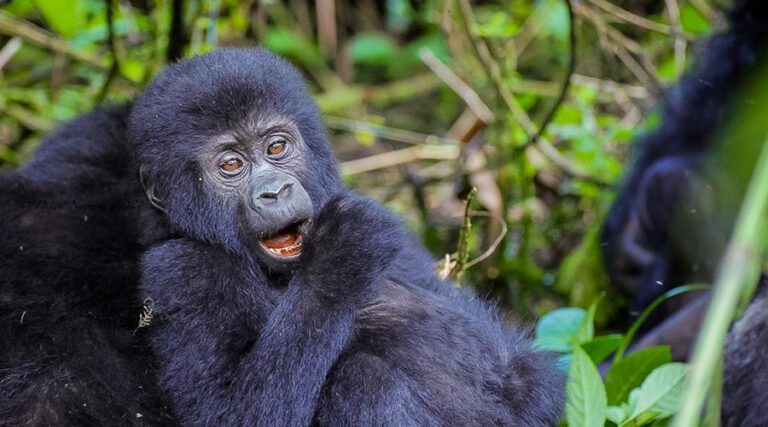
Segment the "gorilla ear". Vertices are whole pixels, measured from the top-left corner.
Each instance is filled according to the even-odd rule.
[[[150,203],[157,209],[165,213],[166,210],[161,199],[155,195],[155,187],[145,179],[144,170],[143,166],[139,166],[139,179],[142,186],[147,196]]]

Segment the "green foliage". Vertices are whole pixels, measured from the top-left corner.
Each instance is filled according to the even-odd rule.
[[[658,346],[643,349],[633,353],[613,365],[606,375],[605,382],[606,388],[609,398],[608,400],[610,405],[617,405],[627,400],[631,391],[641,385],[643,380],[656,368],[664,364],[671,362],[671,354],[668,346]]]
[[[573,356],[569,372],[569,376],[566,388],[568,398],[565,411],[565,417],[569,427],[591,427],[603,425],[606,417],[607,402],[605,389],[599,373],[589,356],[579,347],[575,347],[572,354]]]
[[[350,56],[355,63],[370,65],[385,65],[394,58],[397,52],[397,48],[386,35],[378,33],[365,33],[356,36],[352,39],[349,45],[349,52]]]
[[[611,425],[624,426],[637,426],[646,425],[668,418],[676,413],[680,400],[683,385],[687,372],[687,365],[680,363],[672,363],[669,348],[665,346],[651,347],[635,352],[613,364],[607,373],[604,382],[596,366],[607,359],[610,354],[618,350],[625,337],[617,334],[596,336],[594,332],[594,318],[598,300],[594,301],[588,310],[576,308],[562,308],[551,312],[538,319],[534,344],[540,349],[559,353],[568,373],[565,421],[569,427],[578,426],[600,427],[606,424],[606,419]]]
[[[333,24],[319,22],[313,1],[202,0],[185,2],[180,43],[184,55],[193,55],[222,46],[263,45],[283,55],[300,67],[325,113],[381,126],[333,127],[332,143],[343,161],[405,149],[424,140],[435,144],[436,137],[457,138],[467,106],[465,99],[424,64],[417,53],[425,47],[463,81],[496,118],[461,147],[480,150],[483,166],[474,170],[465,159],[406,159],[405,163],[344,176],[345,181],[402,214],[438,257],[454,252],[461,241],[470,260],[490,247],[492,256],[465,271],[465,282],[499,300],[504,310],[525,316],[542,315],[536,326],[535,346],[559,354],[562,369],[569,373],[567,425],[662,425],[674,410],[685,367],[670,363],[669,350],[660,346],[623,356],[648,311],[633,325],[621,324],[625,303],[610,292],[601,257],[600,229],[634,137],[659,124],[659,110],[649,109],[656,103],[657,85],[675,81],[691,61],[691,42],[680,53],[675,31],[681,27],[684,41],[709,34],[718,22],[707,0],[692,2],[610,1],[634,14],[654,11],[641,17],[676,30],[665,32],[640,27],[586,1],[576,9],[576,46],[569,44],[572,23],[563,0],[503,0],[469,3],[469,16],[457,1],[386,0],[380,10],[369,2],[335,1],[337,12]],[[131,99],[165,65],[171,38],[171,1],[113,2],[115,49],[108,45],[110,31],[104,0],[17,0],[0,5],[0,13],[40,30],[56,47],[21,33],[22,45],[0,69],[0,167],[23,164],[43,137],[59,123],[95,107],[103,90],[109,103]],[[750,148],[721,153],[725,163],[734,162],[735,181],[747,183],[759,149]],[[471,186],[478,186],[476,209],[494,210],[490,218],[474,219],[462,236],[462,197]],[[728,131],[736,140],[762,138],[763,127],[738,126]],[[541,137],[553,149],[531,141],[531,127],[540,128],[552,107],[554,112]],[[575,74],[562,100],[558,96],[572,55],[576,58]],[[736,210],[744,191],[726,191],[733,199],[724,204]],[[497,246],[492,247],[501,220],[510,230]],[[0,28],[0,49],[19,34]],[[668,4],[680,5],[680,22],[672,22]],[[614,361],[603,382],[595,366]],[[106,79],[114,58],[118,59],[118,76]],[[320,38],[321,26],[327,33],[336,34],[336,44]],[[623,48],[634,61],[634,66],[616,53]],[[602,329],[610,323],[623,333],[608,333]]]

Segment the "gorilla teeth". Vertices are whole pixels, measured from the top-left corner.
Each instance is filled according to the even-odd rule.
[[[302,240],[301,235],[293,245],[281,248],[274,248],[266,246],[262,244],[261,246],[267,250],[271,254],[280,257],[284,257],[293,256],[297,255],[301,253],[302,246]]]

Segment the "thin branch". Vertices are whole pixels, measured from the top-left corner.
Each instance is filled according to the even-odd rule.
[[[607,44],[614,55],[632,72],[635,77],[647,87],[652,88],[657,92],[662,92],[661,85],[656,77],[656,69],[647,61],[643,61],[648,69],[646,70],[629,52],[633,52],[644,59],[645,54],[643,48],[633,40],[627,38],[621,33],[608,25],[600,14],[586,6],[578,3],[574,5],[575,11],[588,20],[594,25],[598,32],[601,40]]]
[[[494,114],[490,109],[480,98],[477,93],[449,68],[438,59],[431,50],[427,48],[421,48],[418,53],[420,58],[427,66],[436,75],[457,94],[461,97],[479,119],[488,124],[494,122]]]
[[[474,210],[470,211],[470,216],[480,216],[494,218],[500,223],[502,228],[496,238],[488,248],[481,254],[475,258],[467,262],[464,268],[467,269],[485,260],[493,254],[501,243],[508,232],[508,226],[506,220],[501,215],[487,211],[481,211]]]
[[[683,33],[680,10],[676,0],[665,0],[670,20],[673,24],[674,46],[674,57],[675,71],[677,75],[681,74],[684,68],[687,43],[684,37],[682,37]]]
[[[587,0],[591,3],[609,13],[615,16],[621,20],[639,27],[667,35],[671,35],[675,32],[667,25],[655,22],[641,16],[632,13],[626,10],[612,4],[604,0]]]
[[[315,100],[322,112],[326,114],[333,113],[338,113],[361,103],[368,102],[381,106],[404,100],[411,99],[415,96],[433,91],[440,85],[440,81],[430,72],[379,86],[366,86],[358,85],[337,87],[331,90],[315,95]]]
[[[578,74],[574,74],[572,77],[572,83],[576,85],[581,85],[590,86],[604,91],[613,92],[617,92],[619,91],[625,93],[627,96],[638,99],[643,99],[647,98],[651,95],[646,88],[642,86],[631,85],[619,83],[611,80],[606,80]]]
[[[166,58],[168,63],[174,62],[182,57],[185,48],[188,42],[187,36],[185,32],[184,19],[184,0],[172,0],[171,9],[171,19],[170,28],[168,36],[169,39],[166,54]]]
[[[15,54],[20,48],[22,44],[22,39],[18,37],[14,37],[5,44],[0,52],[0,69],[2,69],[5,65]]]
[[[325,116],[326,127],[334,129],[343,130],[354,132],[361,132],[369,134],[385,139],[412,144],[444,144],[457,145],[458,141],[454,139],[430,134],[425,134],[371,123],[332,116]]]
[[[106,18],[108,30],[108,44],[112,58],[112,64],[102,85],[96,97],[96,103],[99,104],[104,100],[108,91],[110,85],[119,71],[119,63],[114,26],[114,0],[105,0],[106,6]]]
[[[335,0],[318,0],[316,3],[317,35],[320,43],[332,58],[336,57],[338,43],[337,38],[336,10],[335,5]]]
[[[464,29],[471,41],[475,52],[484,70],[494,85],[497,91],[501,96],[510,111],[521,126],[529,135],[536,133],[536,127],[520,104],[516,100],[511,92],[504,83],[501,69],[484,40],[473,32],[474,16],[469,0],[458,0],[464,23]]]
[[[7,35],[20,38],[35,45],[63,54],[76,60],[101,69],[107,69],[104,59],[93,56],[89,54],[75,51],[68,46],[67,42],[54,34],[24,20],[15,17],[0,9],[0,32]]]
[[[456,255],[456,262],[453,269],[457,286],[460,286],[460,282],[464,272],[467,268],[466,265],[469,258],[469,234],[471,230],[471,219],[470,215],[471,209],[471,205],[477,193],[477,187],[472,187],[466,199],[465,210],[460,230],[459,239]]]
[[[446,145],[424,144],[387,152],[341,163],[341,170],[343,175],[351,175],[400,165],[420,160],[454,160],[458,158],[460,150],[458,146],[452,145]]]
[[[576,64],[576,45],[575,22],[573,8],[571,4],[571,0],[564,0],[568,12],[569,22],[569,59],[566,74],[555,102],[545,116],[534,135],[533,135],[525,145],[536,144],[544,133],[559,107],[564,101],[568,91],[573,73],[574,73]]]

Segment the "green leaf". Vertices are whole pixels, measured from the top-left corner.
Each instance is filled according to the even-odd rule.
[[[581,344],[590,341],[594,338],[594,320],[597,306],[601,298],[596,298],[591,304],[579,328],[579,331],[576,337],[575,344]]]
[[[604,360],[612,353],[617,350],[622,341],[622,335],[618,334],[614,334],[610,335],[597,337],[581,345],[583,349],[590,357],[595,364],[599,364]]]
[[[609,404],[614,405],[620,404],[628,398],[631,391],[642,384],[647,375],[651,373],[654,369],[671,361],[671,354],[668,346],[657,346],[640,350],[630,354],[620,361],[612,366],[606,375],[605,384]]]
[[[553,351],[565,353],[571,351],[581,328],[582,323],[587,315],[586,311],[580,308],[568,307],[555,310],[541,317],[537,323],[534,345],[541,350]]]
[[[648,417],[648,421],[668,417],[676,413],[679,408],[684,381],[688,371],[688,365],[681,363],[668,363],[657,368],[646,378],[639,390],[634,410],[630,419],[640,419],[644,415]]]
[[[396,47],[392,42],[385,34],[375,33],[366,33],[355,36],[351,41],[348,48],[350,56],[355,63],[371,65],[386,65],[396,54]]]
[[[287,57],[305,66],[313,66],[323,63],[323,58],[316,45],[309,41],[302,35],[280,27],[270,27],[265,36],[264,45],[274,52]]]
[[[573,351],[573,356],[567,386],[567,402],[565,412],[565,417],[569,427],[596,427],[603,426],[606,418],[607,404],[606,393],[599,373],[589,357],[578,345]]]
[[[64,36],[72,36],[85,25],[87,16],[87,10],[84,6],[82,0],[61,1],[51,0],[36,0],[35,5],[46,21],[55,31]]]
[[[683,3],[680,7],[680,12],[681,24],[685,32],[698,36],[706,34],[711,31],[711,24],[708,19],[689,3]]]
[[[474,25],[472,29],[474,33],[487,38],[507,38],[515,35],[519,31],[519,27],[517,24],[508,13],[499,11],[491,14],[489,18],[483,22],[479,22]]]
[[[618,406],[610,406],[607,408],[606,417],[607,419],[617,425],[620,425],[629,415],[629,413],[624,405]]]

